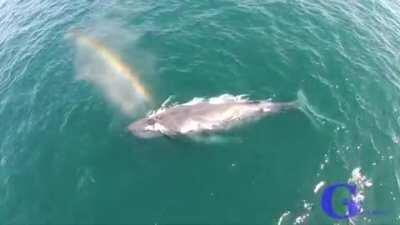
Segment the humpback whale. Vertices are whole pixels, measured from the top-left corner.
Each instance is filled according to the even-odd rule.
[[[136,121],[129,125],[128,130],[135,136],[142,138],[152,138],[162,136],[172,137],[179,136],[188,136],[207,133],[217,132],[227,130],[247,122],[287,110],[294,109],[299,107],[298,101],[288,102],[273,102],[269,100],[250,100],[244,95],[235,95],[224,94],[223,95],[206,99],[207,98],[195,98],[188,102],[181,104],[174,104],[167,106],[165,101],[159,110],[149,112],[146,117]]]

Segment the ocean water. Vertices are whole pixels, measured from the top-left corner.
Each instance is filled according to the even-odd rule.
[[[400,2],[389,0],[342,1],[336,0],[226,0],[212,1],[167,0],[73,1],[29,0],[0,0],[0,224],[338,224],[400,224],[400,66]],[[195,97],[210,97],[224,94],[248,94],[251,99],[270,99],[274,101],[293,101],[300,91],[304,95],[302,100],[307,109],[282,113],[216,136],[212,136],[206,141],[159,139],[140,140],[127,133],[126,126],[149,110],[158,108],[170,95],[178,102],[188,101]],[[93,59],[100,53],[94,49],[82,51],[67,34],[75,30],[95,39],[114,52],[132,70],[152,96],[152,104],[123,110],[127,101],[119,101],[109,95],[117,88],[106,89],[92,81],[106,76],[110,62]],[[374,215],[363,214],[346,220],[333,220],[320,207],[321,194],[329,184],[355,182],[359,195],[358,202],[365,212],[375,210],[385,212]],[[82,71],[92,74],[89,80],[81,77]]]

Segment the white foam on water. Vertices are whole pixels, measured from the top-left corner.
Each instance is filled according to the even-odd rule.
[[[295,212],[293,213],[290,211],[289,210],[283,213],[278,220],[278,221],[277,225],[283,225],[287,224],[296,225],[308,224],[310,216],[311,216],[311,212],[313,208],[313,203],[311,203],[305,200],[302,200],[302,208],[300,213],[298,214]],[[293,214],[297,214],[297,216],[295,218]]]
[[[196,97],[191,100],[187,102],[182,104],[183,105],[193,105],[204,102],[212,104],[222,104],[232,102],[248,102],[248,100],[247,95],[233,95],[225,93],[219,96],[207,98],[201,97]]]
[[[321,181],[315,186],[314,191],[314,193],[320,192],[318,191],[325,185],[325,181]]]
[[[216,97],[212,97],[208,99],[208,102],[211,104],[221,104],[231,102],[248,102],[248,100],[247,95],[236,95],[236,96],[228,94],[223,94],[221,95]]]
[[[247,102],[249,101],[247,97],[246,96],[248,95],[236,95],[226,94],[226,93],[219,96],[207,98],[201,97],[195,97],[192,99],[188,101],[181,104],[177,102],[171,102],[172,97],[171,96],[166,99],[162,104],[160,108],[149,112],[147,113],[147,117],[157,116],[158,115],[168,109],[179,105],[184,106],[190,106],[195,105],[200,103],[221,104],[233,102],[237,103],[240,102]]]
[[[305,200],[303,200],[303,207],[305,211],[304,213],[299,216],[295,218],[294,225],[302,224],[306,224],[308,221],[309,216],[310,218],[312,207],[313,209],[313,204],[308,202]]]
[[[352,170],[350,178],[348,180],[349,183],[356,185],[356,191],[357,189],[356,195],[352,197],[352,200],[360,207],[359,209],[362,214],[365,210],[362,206],[367,194],[367,189],[373,185],[373,184],[372,180],[363,175],[360,167],[357,167]],[[349,220],[351,224],[355,224],[358,217],[354,217],[349,219]],[[364,217],[360,217],[364,219],[366,218]]]
[[[285,220],[288,215],[289,217],[290,211],[287,211],[283,213],[279,219],[277,225],[284,225],[283,221]]]
[[[194,98],[188,102],[181,104],[184,105],[195,105],[202,102],[206,102],[207,101],[203,98],[199,97],[196,97]]]
[[[357,203],[361,203],[364,201],[366,192],[366,189],[372,186],[373,184],[372,180],[367,178],[366,176],[361,173],[361,169],[362,168],[358,167],[352,170],[351,176],[348,181],[351,183],[355,184],[357,188],[357,193],[353,198],[353,200]]]

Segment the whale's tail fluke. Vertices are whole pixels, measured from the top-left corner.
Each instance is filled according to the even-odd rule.
[[[329,118],[320,113],[315,107],[310,104],[306,96],[303,91],[304,90],[299,90],[297,93],[297,100],[296,100],[292,102],[288,103],[288,107],[295,108],[296,108],[303,112],[309,119],[313,125],[315,127],[319,128],[327,123],[334,124],[340,126],[344,126],[344,124],[338,121],[331,118]]]
[[[297,100],[294,101],[294,105],[307,116],[314,127],[320,128],[320,124],[317,118],[319,117],[317,117],[313,116],[317,114],[309,102],[306,96],[303,91],[304,90],[299,90],[297,93]]]

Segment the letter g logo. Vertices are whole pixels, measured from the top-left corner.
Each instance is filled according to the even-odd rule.
[[[353,201],[351,197],[348,199],[344,199],[342,203],[346,206],[347,206],[347,213],[344,215],[340,215],[335,212],[333,204],[333,196],[335,192],[338,188],[344,188],[348,190],[350,192],[351,196],[355,196],[356,194],[356,186],[354,185],[344,183],[342,184],[338,184],[332,185],[326,188],[323,193],[322,195],[321,202],[321,206],[324,212],[329,216],[334,219],[339,219],[337,220],[346,219],[356,216],[361,213],[359,205],[355,202]]]

